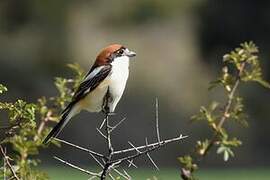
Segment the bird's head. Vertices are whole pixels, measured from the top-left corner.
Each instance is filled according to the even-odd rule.
[[[95,65],[104,65],[109,64],[115,61],[120,61],[129,60],[129,58],[136,56],[136,53],[132,51],[131,51],[127,48],[122,45],[118,44],[112,44],[103,49],[99,54],[96,59]]]

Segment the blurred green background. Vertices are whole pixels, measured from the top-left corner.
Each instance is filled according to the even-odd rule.
[[[110,43],[120,43],[137,52],[136,60],[131,62],[130,75],[127,88],[123,97],[117,108],[117,115],[113,118],[120,119],[126,116],[128,119],[114,136],[115,148],[127,147],[127,141],[131,141],[135,144],[144,143],[144,137],[154,141],[155,129],[154,115],[155,111],[154,102],[158,96],[160,104],[160,125],[162,138],[168,138],[181,133],[190,136],[183,143],[170,145],[153,154],[157,164],[164,170],[164,174],[158,175],[164,179],[176,179],[179,175],[179,164],[176,158],[190,150],[196,139],[200,139],[211,133],[205,130],[206,124],[190,125],[189,117],[196,113],[201,105],[205,105],[213,98],[221,99],[222,91],[208,91],[208,82],[216,78],[222,64],[222,55],[236,47],[242,42],[252,40],[259,46],[262,63],[265,75],[265,79],[270,80],[269,54],[270,50],[270,1],[237,0],[233,1],[217,0],[128,0],[124,1],[118,0],[111,1],[99,0],[60,0],[56,1],[50,0],[43,1],[31,0],[0,0],[0,82],[6,85],[9,89],[9,101],[21,98],[31,102],[42,96],[51,96],[57,94],[52,82],[55,76],[71,76],[64,64],[78,62],[85,70],[89,69],[99,51]],[[243,140],[243,145],[236,150],[236,157],[225,163],[218,157],[211,155],[204,160],[203,165],[202,177],[208,179],[218,173],[224,178],[236,179],[250,177],[255,173],[254,179],[270,178],[269,168],[270,162],[270,142],[268,138],[270,129],[269,114],[269,105],[270,95],[269,91],[253,84],[249,84],[241,89],[249,116],[249,128],[243,129],[236,124],[228,128]],[[102,115],[83,112],[68,125],[60,136],[65,139],[87,147],[91,147],[98,151],[103,151],[103,144],[95,129],[102,119]],[[59,179],[55,172],[64,172],[69,168],[62,170],[53,168],[64,166],[53,160],[52,155],[58,155],[78,164],[93,165],[94,163],[87,155],[66,147],[60,148],[52,147],[41,152],[40,157],[54,179]],[[151,167],[151,163],[141,159],[141,167]],[[163,178],[166,173],[171,171],[172,178]],[[241,172],[231,168],[241,168]],[[82,174],[80,179],[86,179]],[[244,173],[248,170],[252,174]]]

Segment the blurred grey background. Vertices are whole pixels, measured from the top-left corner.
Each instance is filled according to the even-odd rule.
[[[53,81],[55,76],[70,77],[71,73],[67,70],[66,63],[78,62],[85,70],[89,69],[101,49],[111,43],[120,43],[135,51],[137,56],[130,66],[130,76],[126,90],[122,99],[117,108],[117,114],[113,119],[118,120],[124,117],[128,119],[114,135],[115,148],[128,147],[127,140],[131,141],[137,145],[144,143],[144,137],[148,137],[149,141],[155,141],[155,98],[159,98],[160,108],[160,129],[162,138],[169,138],[182,133],[189,136],[183,143],[170,145],[153,155],[158,164],[165,166],[174,166],[178,165],[177,157],[191,150],[196,139],[202,139],[210,133],[204,123],[190,125],[189,120],[192,115],[198,112],[201,105],[205,105],[215,98],[221,99],[222,90],[218,89],[211,92],[207,90],[209,81],[214,80],[222,66],[222,55],[236,47],[242,42],[252,40],[259,46],[261,59],[266,80],[270,80],[269,65],[270,35],[270,1],[237,0],[233,1],[217,0],[125,0],[104,1],[96,0],[57,0],[36,1],[32,0],[0,0],[0,82],[8,86],[9,91],[7,100],[11,101],[20,98],[31,102],[44,95],[48,97],[57,94]],[[215,158],[212,154],[204,162],[204,167],[227,167],[231,165],[238,167],[264,167],[270,165],[270,148],[269,133],[270,129],[269,112],[270,92],[256,84],[248,84],[240,87],[249,116],[250,128],[243,129],[236,124],[228,128],[243,140],[243,146],[236,150],[236,157],[224,165],[221,157]],[[103,151],[103,140],[95,131],[96,126],[101,123],[102,115],[84,112],[74,118],[60,136],[64,139],[98,151]],[[58,148],[51,147],[41,153],[43,161],[48,164],[53,163],[52,155],[57,155],[86,164],[93,163],[87,155],[74,150],[68,147]],[[147,166],[151,164],[142,163]]]

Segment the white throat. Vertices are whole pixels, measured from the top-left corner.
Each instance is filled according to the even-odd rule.
[[[127,69],[128,71],[129,63],[129,57],[125,56],[123,56],[115,58],[111,64],[113,69],[114,71],[114,69],[117,70],[119,69],[121,72],[121,68],[123,70]]]

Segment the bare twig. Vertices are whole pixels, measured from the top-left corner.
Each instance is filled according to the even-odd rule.
[[[88,180],[92,180],[98,177],[93,176],[89,178],[88,179]]]
[[[138,167],[134,164],[133,160],[134,161],[132,158],[131,160],[127,160],[129,164],[128,167],[133,166],[136,168]],[[135,147],[129,140],[128,142],[136,151],[140,153],[140,151],[136,148],[138,147]]]
[[[131,176],[123,169],[124,174],[131,180]]]
[[[76,169],[82,172],[92,176],[99,177],[100,177],[100,174],[98,173],[91,172],[75,165],[68,162],[58,157],[54,156],[54,160],[55,159],[74,169]]]
[[[165,144],[181,140],[186,138],[189,136],[185,136],[181,135],[180,136],[170,139],[164,140],[160,142],[157,142],[146,145],[144,145],[136,147],[136,149],[134,148],[130,148],[117,151],[113,152],[114,156],[116,154],[120,154],[133,151],[137,149],[138,150],[144,149],[147,148],[154,147],[160,144]]]
[[[126,120],[126,118],[123,118],[123,119],[116,124],[116,125],[111,128],[110,132],[111,132],[117,128],[120,124]]]
[[[112,180],[116,180],[115,179],[110,173],[109,176]]]
[[[93,154],[89,153],[92,158],[102,167],[100,168],[104,168],[104,166]]]
[[[133,145],[129,140],[128,143],[129,144],[139,153],[141,153],[137,148],[135,145]]]
[[[159,127],[159,107],[158,98],[156,98],[155,106],[156,108],[155,114],[156,126],[156,130],[158,142],[160,142],[160,138]]]
[[[107,139],[107,137],[102,133],[100,129],[96,128],[97,132],[104,138]]]
[[[143,148],[149,148],[143,151],[140,151],[140,154],[138,151],[136,154],[124,157],[125,158],[120,158],[116,160],[113,160],[112,163],[117,162],[122,162],[128,160],[134,159],[149,152],[153,151],[169,143],[176,142],[174,141],[179,141],[183,139],[189,137],[187,136],[180,135],[179,137],[174,138],[163,141],[162,141],[159,143],[154,143],[149,145],[139,146]],[[131,148],[134,150],[139,149],[138,148],[137,146],[136,149],[135,148]]]
[[[129,179],[131,178],[129,176],[125,176],[127,175],[120,172],[120,171],[115,168],[112,169],[119,175],[128,180]]]
[[[129,167],[134,166],[132,167],[139,168],[134,164],[133,160],[128,160],[129,165],[127,166]]]
[[[106,121],[106,119],[105,117],[101,124],[99,128],[100,129],[102,129]]]
[[[73,147],[86,152],[93,155],[103,158],[105,158],[105,156],[101,154],[86,148],[79,146],[64,140],[58,138],[54,138],[54,140],[58,141],[65,144]]]
[[[1,144],[0,147],[1,153],[3,157],[6,164],[10,170],[13,176],[16,180],[20,180],[20,179],[17,175],[11,164],[9,160],[9,158],[6,154],[6,153],[3,148]]]
[[[156,164],[152,158],[151,159],[150,153],[146,153],[146,154],[153,165],[157,170],[159,170],[158,166]],[[146,137],[145,139],[146,145],[148,145],[148,141]],[[159,142],[160,142],[160,141],[159,140]]]

